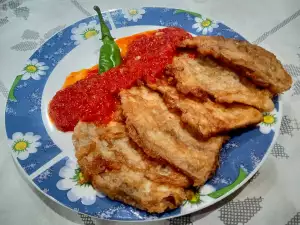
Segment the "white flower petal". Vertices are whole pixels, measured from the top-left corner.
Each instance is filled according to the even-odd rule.
[[[75,202],[79,200],[80,198],[80,197],[76,195],[72,192],[72,188],[71,190],[67,192],[67,196],[68,198],[71,202]]]
[[[197,32],[201,32],[203,28],[201,27],[197,27],[199,28],[195,31]]]
[[[79,35],[72,35],[71,38],[71,40],[77,41],[82,40],[82,37]]]
[[[12,139],[15,141],[16,140],[22,139],[24,136],[21,132],[17,132],[12,135]]]
[[[63,180],[59,180],[56,185],[56,187],[60,190],[68,190],[72,188],[76,185],[76,183],[70,179],[61,179]]]
[[[266,134],[270,133],[271,129],[272,131],[271,127],[261,124],[259,126],[261,127],[259,129],[261,133]]]
[[[96,192],[96,195],[101,198],[107,197],[102,193],[100,192]]]
[[[31,60],[27,60],[25,68],[27,65],[31,65],[32,64]]]
[[[127,11],[123,11],[123,14],[125,19],[129,19],[129,17],[130,17],[128,12]]]
[[[39,70],[38,73],[38,75],[42,76],[46,75],[46,72],[44,71]]]
[[[13,147],[14,141],[12,139],[8,139],[7,142],[11,149]]]
[[[24,73],[22,76],[22,80],[27,80],[32,76],[28,73]]]
[[[75,170],[66,166],[64,166],[64,167],[60,169],[59,174],[60,177],[65,178],[72,178],[75,174]]]
[[[85,23],[80,23],[78,27],[80,29],[84,28],[88,25]]]
[[[207,27],[208,31],[208,32],[212,32],[213,30],[213,28],[211,27]]]
[[[195,21],[200,24],[202,21],[203,23],[203,19],[199,18],[201,17],[195,17]]]
[[[36,148],[41,146],[41,143],[39,142],[35,142],[31,144],[32,146]]]
[[[140,10],[139,8],[139,12],[141,15],[145,14],[146,10],[145,12],[145,9],[141,8]]]
[[[205,185],[201,187],[200,192],[201,195],[208,195],[208,194],[213,192],[216,191],[216,187],[215,189],[212,185],[206,184]]]
[[[31,62],[32,65],[36,65],[38,62],[38,60],[37,59],[33,59]]]
[[[215,200],[209,196],[200,196],[201,201],[207,203],[207,202],[211,202]]]
[[[30,138],[34,136],[33,132],[26,132],[24,136],[26,138]]]
[[[205,35],[208,33],[208,29],[206,28],[205,28],[202,30],[202,34]]]
[[[50,68],[47,66],[42,66],[37,69],[41,70],[48,70]]]
[[[17,158],[21,159],[19,160],[24,160],[28,158],[29,154],[27,151],[24,151],[18,154],[17,152]]]
[[[71,29],[71,33],[74,34],[76,34],[78,29],[79,28],[75,27]]]
[[[66,166],[69,167],[69,168],[74,170],[78,168],[78,164],[76,163],[77,162],[71,159],[68,159],[66,163]]]
[[[38,67],[44,66],[46,64],[43,62],[39,62],[35,65]]]
[[[135,22],[139,21],[138,20],[138,18],[136,17],[132,17],[132,21]]]
[[[40,139],[41,139],[41,136],[39,135],[35,135],[31,132],[27,132],[24,136],[24,140],[25,139],[31,142],[35,142]]]
[[[95,27],[97,25],[97,21],[95,20],[93,20],[89,22],[88,26],[91,27]]]
[[[81,198],[80,187],[78,186],[74,186],[69,192],[68,190],[67,196],[70,201],[75,202]]]
[[[37,152],[37,149],[35,147],[31,146],[30,145],[27,149],[28,153],[33,153]]]
[[[212,23],[211,27],[214,28],[218,28],[220,26],[216,23]]]
[[[197,28],[201,27],[199,23],[196,23],[192,25],[192,28],[196,29]]]
[[[96,200],[96,196],[95,195],[93,196],[83,196],[81,202],[82,204],[86,205],[90,205],[94,204]]]
[[[189,202],[188,202],[181,208],[181,212],[184,213],[188,213],[193,211],[197,209],[198,207],[199,209],[199,204],[192,204]]]
[[[34,74],[33,75],[32,73],[31,78],[35,80],[40,80],[40,76],[36,73]]]

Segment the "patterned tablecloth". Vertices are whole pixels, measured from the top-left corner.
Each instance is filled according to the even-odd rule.
[[[136,0],[130,1],[114,0],[116,1],[76,0],[0,0],[0,125],[0,224],[6,225],[11,224],[17,225],[22,224],[38,225],[45,224],[65,225],[70,224],[120,224],[116,222],[100,221],[72,212],[42,196],[21,177],[10,155],[10,149],[7,147],[4,122],[5,105],[9,89],[16,75],[36,48],[53,34],[78,20],[91,15],[93,5],[98,4],[104,10],[121,7],[126,8],[146,6],[163,6],[186,9],[199,12],[224,23],[244,36],[250,41],[274,52],[282,62],[287,71],[293,76],[294,81],[293,88],[283,96],[284,104],[284,109],[279,138],[267,160],[255,176],[239,193],[204,211],[169,220],[150,223],[154,225],[160,224],[181,225],[191,224],[198,225],[204,224],[223,225],[252,224],[292,225],[300,224],[300,175],[299,171],[300,153],[299,149],[300,143],[299,135],[300,129],[300,0],[264,0],[258,1],[236,0],[162,0],[146,1]]]

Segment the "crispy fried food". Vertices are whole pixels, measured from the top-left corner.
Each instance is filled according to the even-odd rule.
[[[203,57],[200,57],[196,59],[191,58],[186,55],[182,55],[174,58],[172,64],[169,68],[168,73],[174,76],[177,81],[177,87],[183,94],[191,93],[200,98],[206,98],[207,94],[214,97],[217,102],[226,103],[241,103],[255,107],[263,111],[271,111],[274,109],[274,105],[271,99],[271,93],[267,90],[260,90],[253,84],[244,77],[240,77],[234,72],[229,69],[219,65],[211,59]]]
[[[178,109],[181,111],[181,120],[186,123],[199,133],[205,138],[208,138],[214,135],[234,129],[240,128],[256,124],[262,121],[263,117],[261,113],[256,109],[250,106],[243,105],[239,104],[230,104],[226,106],[221,104],[216,103],[208,99],[204,101],[198,101],[194,98],[190,98],[179,94],[175,87],[166,84],[160,83],[150,85],[152,89],[156,90],[163,94],[163,97],[168,107]]]
[[[134,87],[128,90],[124,90],[120,92],[123,113],[126,118],[126,124],[129,135],[145,152],[150,157],[166,161],[178,169],[191,178],[194,182],[194,186],[202,185],[215,171],[218,164],[219,152],[223,143],[228,138],[223,136],[213,137],[206,141],[197,140],[185,129],[181,126],[180,116],[170,112],[159,94],[143,86],[140,87]]]
[[[125,125],[121,122],[111,122],[107,125],[102,125],[98,126],[92,123],[79,122],[75,128],[73,136],[73,140],[79,165],[86,181],[91,181],[93,186],[105,194],[112,199],[118,200],[149,212],[161,212],[178,207],[190,194],[189,190],[184,189],[191,185],[189,179],[184,175],[176,171],[164,162],[158,162],[150,159],[140,150],[138,146],[129,139],[125,129]]]
[[[232,39],[226,39],[220,36],[199,36],[186,40],[181,43],[180,47],[196,48],[199,53],[205,56],[211,56],[242,71],[245,75],[258,85],[266,87],[275,94],[281,93],[289,89],[292,83],[292,78],[284,69],[282,65],[275,55],[268,51],[256,45],[250,44],[249,42]]]

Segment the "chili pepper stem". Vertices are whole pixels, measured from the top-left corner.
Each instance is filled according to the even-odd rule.
[[[97,6],[95,6],[93,7],[96,12],[97,12],[100,24],[102,36],[102,40],[107,39],[113,40],[113,36],[112,38],[110,31],[105,22],[102,15],[100,8]]]

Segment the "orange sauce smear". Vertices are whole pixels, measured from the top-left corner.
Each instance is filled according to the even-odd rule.
[[[136,39],[144,35],[149,36],[155,32],[157,31],[155,30],[149,30],[151,31],[147,31],[136,34],[122,38],[116,40],[116,43],[119,47],[121,52],[121,56],[124,58],[126,55],[128,48],[129,45]],[[83,69],[79,71],[73,72],[70,73],[65,80],[65,81],[62,88],[63,89],[69,86],[74,84],[78,81],[86,78],[91,71],[99,69],[98,68],[98,64],[88,69]]]

